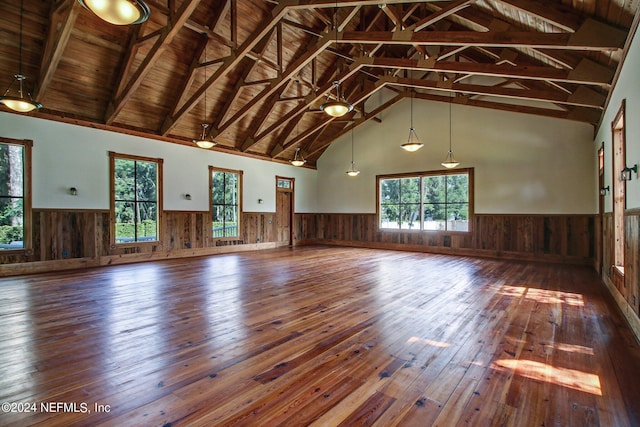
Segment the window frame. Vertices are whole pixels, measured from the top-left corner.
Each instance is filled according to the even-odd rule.
[[[161,158],[154,158],[120,153],[109,151],[110,185],[110,210],[109,214],[110,220],[110,244],[112,249],[122,247],[153,246],[162,245],[163,225],[163,164],[164,160]],[[115,209],[116,205],[115,194],[115,165],[116,159],[150,162],[156,163],[157,167],[156,173],[157,189],[157,196],[156,200],[157,212],[157,240],[151,241],[139,241],[120,243],[116,242],[116,218]]]
[[[25,139],[17,139],[0,137],[0,143],[10,145],[18,145],[23,147],[23,238],[23,247],[14,249],[4,249],[0,250],[0,254],[19,254],[32,255],[33,251],[32,240],[33,242],[32,205],[32,156],[33,140]]]
[[[211,230],[208,237],[214,241],[227,241],[240,240],[242,235],[241,231],[243,207],[243,171],[213,166],[209,166],[209,217],[211,226]],[[238,211],[237,232],[236,236],[231,236],[213,237],[213,172],[233,173],[238,175],[238,200],[237,207]],[[227,206],[225,203],[223,206]]]
[[[612,206],[613,228],[613,267],[619,271],[622,276],[624,276],[625,259],[625,220],[627,185],[626,181],[621,180],[620,175],[623,168],[626,167],[626,99],[623,99],[619,109],[611,123],[612,144]]]
[[[475,216],[474,199],[474,168],[459,168],[457,169],[451,169],[405,173],[378,175],[376,177],[376,226],[378,231],[383,232],[400,232],[419,233],[442,234],[470,234],[473,230],[473,220]],[[450,230],[427,230],[422,228],[424,223],[424,192],[422,188],[423,177],[432,176],[458,175],[467,173],[468,179],[469,196],[468,199],[468,231]],[[390,228],[381,228],[381,181],[387,179],[400,179],[402,178],[419,178],[420,182],[420,228],[414,229]]]

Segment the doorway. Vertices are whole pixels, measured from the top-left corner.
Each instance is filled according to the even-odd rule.
[[[604,244],[605,241],[604,236],[604,227],[605,223],[604,220],[605,198],[606,194],[610,192],[610,188],[604,186],[605,182],[604,171],[605,167],[604,141],[598,151],[598,172],[599,170],[598,179],[599,198],[598,207],[599,205],[598,213],[598,229],[596,243],[596,270],[601,275],[605,268],[604,262],[604,253],[605,249]]]
[[[293,243],[293,228],[294,206],[294,178],[289,178],[276,176],[276,224],[277,242],[278,246],[291,246]]]

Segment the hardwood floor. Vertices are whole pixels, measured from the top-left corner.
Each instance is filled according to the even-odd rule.
[[[640,347],[595,274],[590,268],[351,248],[302,247],[37,275],[0,279],[0,402],[15,402],[0,412],[1,426],[45,425],[50,426],[192,426],[307,426],[640,426]]]

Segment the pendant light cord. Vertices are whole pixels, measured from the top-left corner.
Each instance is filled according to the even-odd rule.
[[[451,114],[452,105],[451,107],[452,102],[453,92],[452,92],[449,98],[449,119],[450,123],[449,130],[449,152],[453,151],[452,150],[452,112]]]
[[[19,33],[20,31],[19,38],[19,69],[18,73],[21,77],[22,75],[22,54],[23,34],[22,36],[23,30],[23,0],[21,0],[20,5],[20,14]]]
[[[352,156],[351,163],[353,167],[354,161],[354,131],[352,127],[351,136],[351,152]]]
[[[204,49],[204,102],[203,123],[206,123],[207,101],[207,90],[206,86],[207,82],[207,54],[208,36],[205,35],[206,39]]]
[[[410,127],[413,131],[413,99],[414,95],[413,78],[413,70],[410,70],[410,89],[411,93],[410,100]]]
[[[340,93],[340,83],[338,79],[339,75],[339,67],[338,60],[339,56],[338,47],[338,2],[336,1],[334,12],[334,19],[333,25],[335,33],[335,57],[336,73],[335,77],[336,95],[336,101],[340,102],[341,98]]]

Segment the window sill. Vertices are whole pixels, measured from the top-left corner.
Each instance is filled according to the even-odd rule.
[[[617,265],[613,265],[612,267],[613,271],[622,277],[624,277],[624,266]]]
[[[150,246],[156,246],[161,245],[161,241],[140,241],[136,242],[127,242],[121,243],[115,242],[112,246],[112,247],[125,248],[129,247]]]
[[[423,233],[437,235],[460,235],[471,234],[472,230],[466,231],[459,231],[437,230],[430,230],[408,229],[404,229],[378,228],[378,232],[388,232],[395,233],[399,232],[414,233]]]

